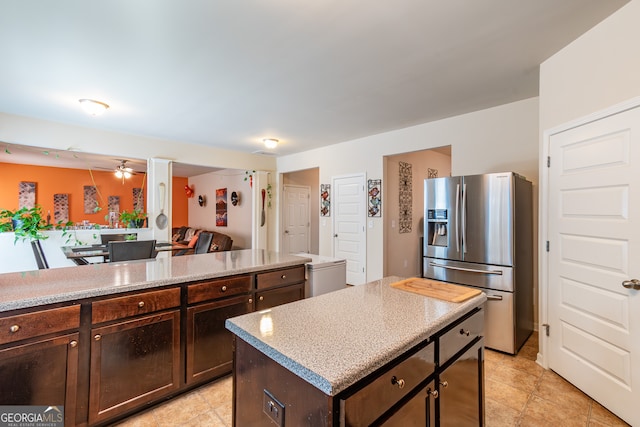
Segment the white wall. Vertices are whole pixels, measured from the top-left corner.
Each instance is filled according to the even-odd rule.
[[[244,181],[245,175],[244,170],[226,169],[189,178],[189,185],[193,187],[195,194],[193,198],[188,199],[189,226],[218,232],[229,235],[233,240],[233,248],[244,249],[251,248],[251,219],[252,209],[251,190],[249,181]],[[216,227],[216,189],[227,188],[227,227]],[[235,190],[240,196],[240,203],[234,207],[231,202],[231,194]],[[198,198],[201,194],[206,198],[206,205],[201,208],[198,203]]]
[[[320,183],[330,183],[333,176],[364,172],[368,178],[376,179],[383,176],[383,156],[452,145],[452,175],[474,174],[512,170],[525,176],[536,185],[538,180],[538,97],[525,100],[459,116],[363,138],[292,155],[277,158],[277,170],[281,173],[318,167],[320,171]],[[386,219],[384,205],[394,202],[385,200],[383,195],[383,218],[372,218],[372,228],[367,228],[367,280],[374,280],[383,277],[384,258],[383,223]],[[332,255],[331,217],[326,221],[320,220],[319,255]]]
[[[543,63],[540,68],[540,128],[541,132],[640,95],[640,0],[633,0]]]

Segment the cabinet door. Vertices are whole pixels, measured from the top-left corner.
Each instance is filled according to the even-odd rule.
[[[94,424],[122,413],[158,398],[178,389],[179,381],[180,340],[179,336],[180,312],[176,310],[164,314],[152,315],[107,326],[92,329],[90,386],[89,423]]]
[[[295,285],[286,286],[265,291],[256,292],[256,310],[262,310],[276,306],[303,299],[304,295],[304,284],[303,283]]]
[[[250,296],[242,296],[187,308],[187,355],[186,362],[187,366],[186,381],[189,384],[205,380],[231,372],[233,355],[233,334],[225,328],[225,319],[251,312],[253,303]]]
[[[78,368],[78,334],[74,333],[37,342],[13,347],[0,351],[0,401],[2,405],[31,405],[64,407],[65,418],[64,425],[75,425],[77,376]]]
[[[379,423],[372,424],[387,427],[416,427],[435,426],[435,392],[434,383],[432,380],[427,386],[423,388],[412,398],[385,420]]]
[[[438,387],[439,395],[438,402],[438,410],[439,425],[455,427],[460,426],[484,425],[484,385],[483,364],[484,360],[483,341],[479,340],[440,373]]]

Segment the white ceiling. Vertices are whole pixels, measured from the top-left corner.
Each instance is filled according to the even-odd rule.
[[[624,0],[348,0],[137,0],[81,1],[0,0],[0,112],[114,131],[251,152],[262,149],[261,138],[272,137],[282,140],[275,154],[284,155],[422,123],[538,95],[538,65],[628,1]],[[102,117],[85,117],[78,104],[79,98],[94,98],[112,106]]]

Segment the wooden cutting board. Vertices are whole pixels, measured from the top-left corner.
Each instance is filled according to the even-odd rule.
[[[389,286],[402,290],[419,294],[424,296],[431,297],[451,302],[461,302],[480,294],[480,290],[452,284],[451,283],[421,278],[411,278],[392,283]]]

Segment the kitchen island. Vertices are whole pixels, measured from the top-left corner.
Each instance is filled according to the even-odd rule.
[[[241,250],[175,257],[162,252],[156,259],[0,274],[0,402],[6,405],[33,405],[58,406],[64,409],[65,425],[105,425],[150,405],[229,373],[232,366],[232,337],[223,324],[227,318],[297,300],[304,297],[304,265],[308,258],[261,250]]]
[[[402,280],[396,276],[262,311],[227,319],[226,326],[235,336],[234,375],[234,422],[235,426],[302,425],[320,426],[399,425],[473,425],[482,425],[484,420],[483,337],[483,305],[487,296],[481,294],[459,303],[448,302],[392,288],[389,284]]]

